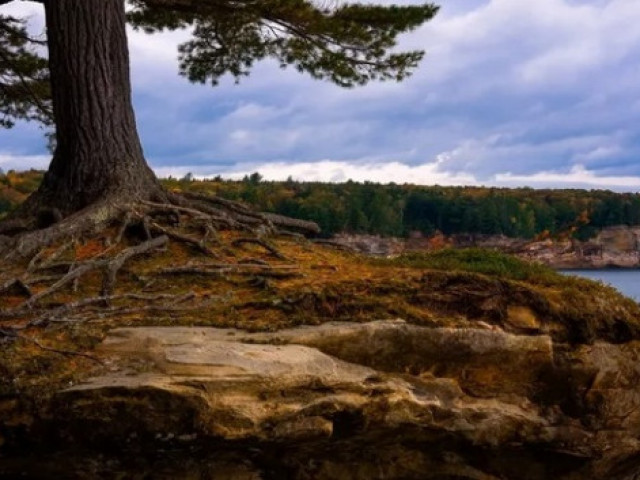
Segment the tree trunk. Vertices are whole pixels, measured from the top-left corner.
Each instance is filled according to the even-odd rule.
[[[56,208],[64,217],[100,201],[127,202],[156,196],[161,190],[155,176],[145,161],[137,132],[132,104],[124,0],[46,0],[45,5],[57,147],[48,171],[39,190],[26,202],[26,209],[32,211],[44,208]]]

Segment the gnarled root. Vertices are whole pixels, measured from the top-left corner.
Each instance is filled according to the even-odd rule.
[[[185,251],[191,251],[186,261],[142,272],[148,285],[170,276],[229,277],[249,278],[247,285],[267,285],[266,279],[282,280],[301,276],[296,264],[272,265],[264,259],[256,258],[235,262],[236,254],[233,249],[242,249],[247,245],[256,245],[265,251],[263,255],[281,260],[288,260],[266,237],[286,232],[295,236],[318,233],[318,226],[312,223],[254,211],[244,204],[205,195],[168,193],[159,201],[139,201],[133,204],[105,201],[79,212],[43,229],[18,233],[11,237],[5,236],[0,244],[0,324],[4,339],[32,341],[21,332],[36,328],[45,328],[53,324],[71,324],[98,318],[147,312],[173,314],[201,309],[214,300],[208,295],[190,293],[188,298],[165,293],[152,295],[145,292],[145,286],[138,292],[117,293],[118,277],[128,264],[167,249],[174,244],[183,245]],[[88,295],[85,279],[95,279],[96,275],[102,278],[98,291]],[[240,231],[241,237],[225,241],[221,239],[220,231]],[[76,255],[87,241],[94,246],[89,255]],[[60,299],[80,290],[73,300],[60,303]],[[13,306],[3,305],[3,298],[13,297]],[[55,352],[54,348],[46,347],[35,339],[34,345]],[[127,270],[127,278],[134,274]],[[59,350],[60,354],[73,354]]]

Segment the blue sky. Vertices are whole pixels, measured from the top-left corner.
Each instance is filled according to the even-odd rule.
[[[347,179],[402,183],[555,187],[608,188],[623,191],[640,191],[640,2],[636,0],[442,0],[440,15],[417,31],[402,38],[402,47],[426,49],[428,55],[413,76],[403,83],[377,83],[349,91],[307,78],[291,70],[283,71],[270,61],[258,65],[251,76],[236,86],[230,78],[215,87],[192,85],[177,75],[176,45],[189,36],[185,31],[152,36],[131,32],[130,43],[136,114],[147,158],[158,174],[238,177],[257,170],[269,179],[287,179],[343,181]],[[46,168],[48,158],[41,135],[36,126],[24,125],[0,133],[0,168]],[[40,6],[29,2],[13,2],[1,11],[31,16],[34,31],[43,28]]]

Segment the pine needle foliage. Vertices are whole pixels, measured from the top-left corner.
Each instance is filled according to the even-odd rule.
[[[362,85],[373,80],[402,80],[410,75],[424,55],[421,50],[400,51],[396,49],[398,35],[415,29],[433,17],[439,8],[431,3],[411,5],[381,5],[336,1],[283,0],[129,0],[128,20],[135,28],[150,33],[166,30],[189,29],[193,37],[179,46],[180,73],[192,82],[216,85],[223,76],[230,75],[237,81],[248,75],[256,62],[268,58],[275,59],[283,69],[290,66],[315,78],[329,80],[343,87]],[[53,123],[47,59],[41,53],[47,39],[31,37],[26,28],[26,20],[0,14],[0,128],[10,128],[19,120],[36,121],[48,126]],[[10,1],[0,0],[0,7]]]
[[[338,2],[318,2],[306,0],[243,0],[237,1],[133,0],[134,9],[128,17],[134,26],[152,32],[165,29],[192,28],[193,38],[180,46],[180,72],[194,82],[216,84],[223,75],[230,74],[237,80],[247,75],[256,61],[274,57],[283,68],[291,66],[318,79],[327,79],[343,87],[362,85],[372,80],[404,80],[423,57],[423,51],[396,52],[394,48],[399,34],[415,29],[436,14],[438,7],[432,4],[391,6]]]
[[[23,20],[5,15],[0,15],[0,127],[12,128],[17,120],[37,121],[47,125],[52,124],[52,111],[50,101],[50,92],[47,60],[41,56],[38,50],[38,46],[43,46],[45,42],[29,35],[27,31]]]

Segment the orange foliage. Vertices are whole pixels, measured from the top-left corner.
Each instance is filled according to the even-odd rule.
[[[551,236],[550,231],[547,229],[545,229],[536,236],[535,239],[537,241],[541,241],[549,239]]]
[[[445,248],[450,246],[449,240],[441,232],[437,231],[435,234],[428,239],[428,248],[433,250],[437,250]]]
[[[587,210],[583,210],[578,217],[577,221],[579,224],[583,224],[585,225],[590,223],[590,220],[589,215]]]
[[[75,252],[75,256],[77,260],[85,260],[96,256],[104,251],[105,246],[102,240],[97,239],[93,239],[83,244],[78,246],[77,245]]]

